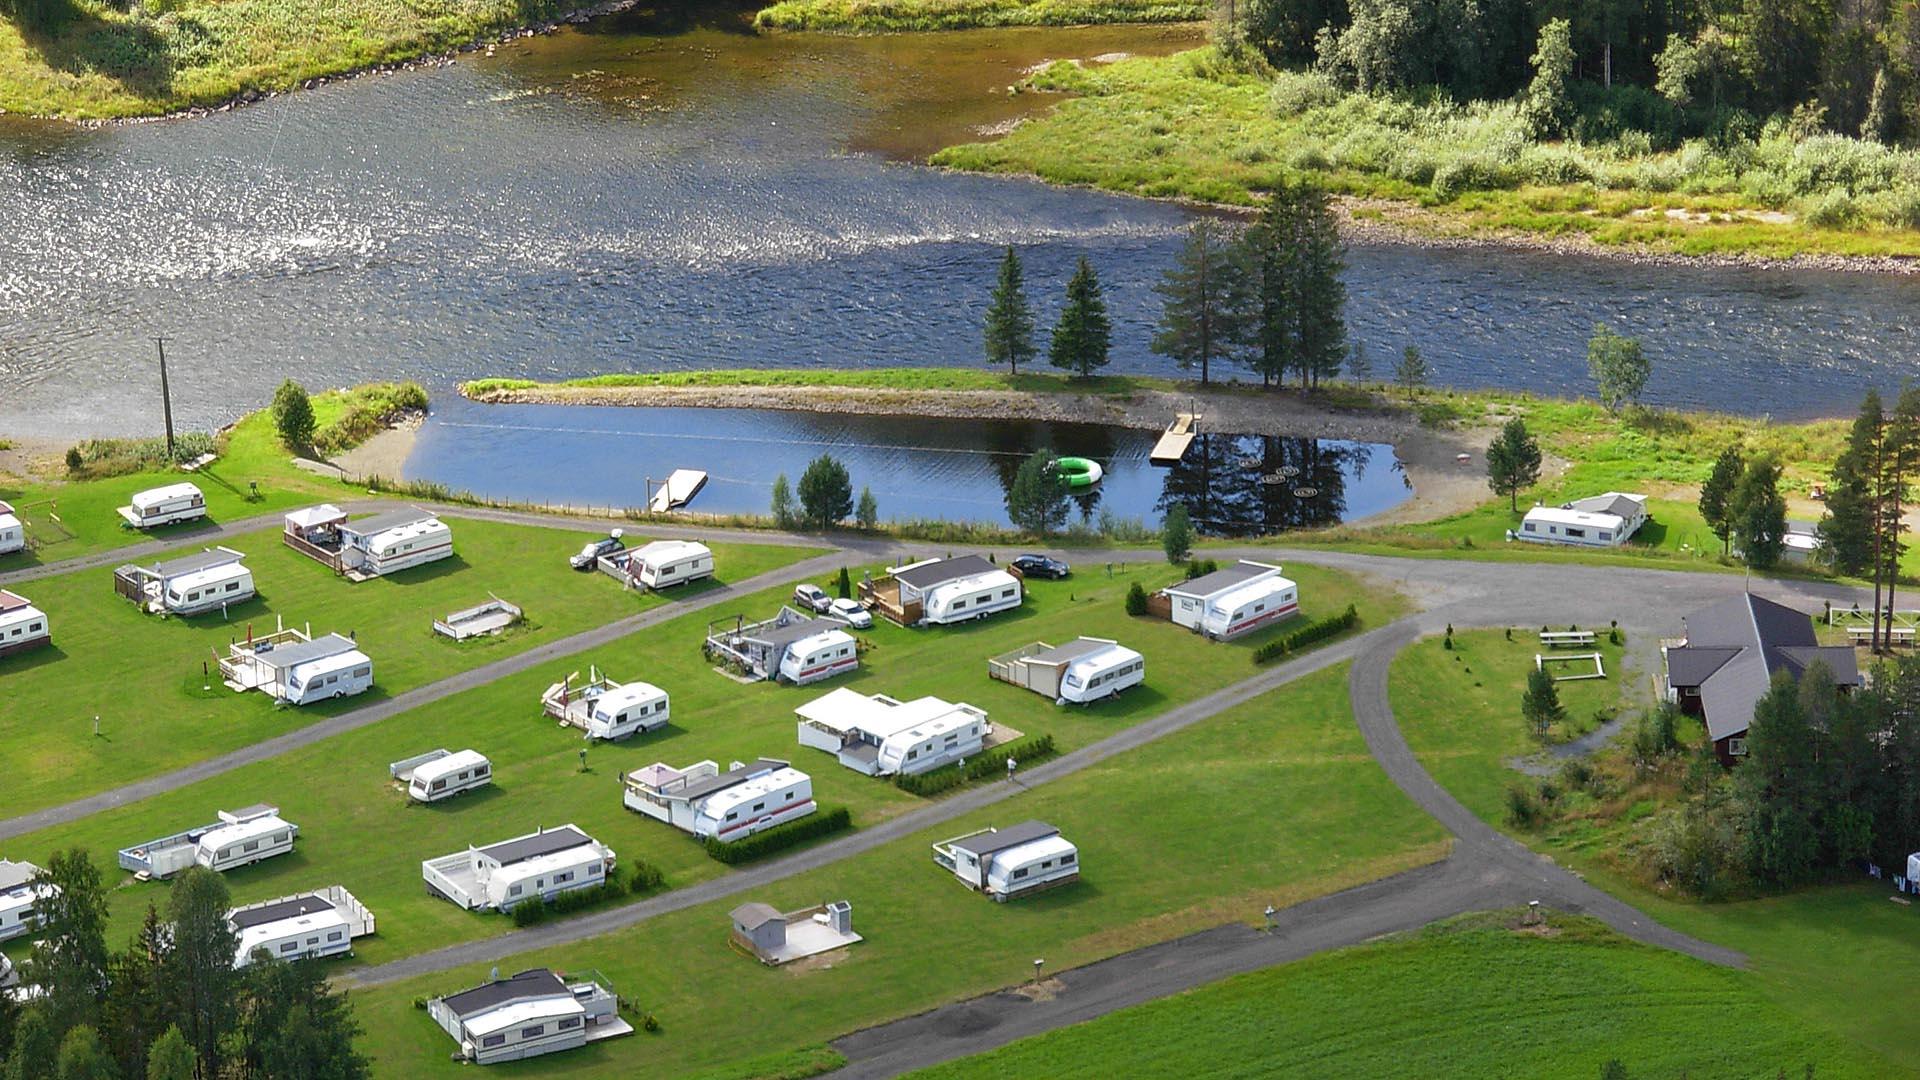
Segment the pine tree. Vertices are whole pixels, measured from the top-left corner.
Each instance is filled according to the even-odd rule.
[[[1874,562],[1877,487],[1874,474],[1886,423],[1878,394],[1869,390],[1849,433],[1847,446],[1834,462],[1826,495],[1826,514],[1820,525],[1822,547],[1836,572],[1855,576],[1867,572]]]
[[[56,1059],[59,1042],[47,1009],[42,1005],[36,1004],[28,1007],[22,1014],[17,1024],[4,1070],[0,1070],[0,1080],[45,1080],[48,1073],[48,1065]]]
[[[1815,731],[1808,722],[1798,688],[1789,672],[1776,672],[1769,692],[1757,702],[1746,736],[1746,760],[1734,780],[1744,819],[1744,860],[1750,873],[1760,880],[1774,884],[1792,884],[1807,879],[1817,862],[1819,842],[1814,816],[1821,787]]]
[[[1430,376],[1430,370],[1418,347],[1414,345],[1407,345],[1395,370],[1395,380],[1407,393],[1409,400],[1413,398],[1416,392],[1427,384]]]
[[[43,994],[41,1001],[55,1037],[63,1037],[72,1027],[95,1020],[98,1001],[107,986],[106,892],[98,869],[84,849],[74,848],[54,854],[32,881],[37,886],[49,887],[35,907],[40,930],[28,967],[28,978]]]
[[[1538,443],[1529,433],[1522,418],[1514,417],[1506,423],[1485,452],[1489,486],[1495,494],[1509,494],[1510,510],[1517,512],[1517,492],[1537,482],[1542,464],[1542,454]]]
[[[1295,299],[1294,364],[1304,387],[1317,387],[1322,379],[1336,376],[1346,353],[1345,301],[1346,291],[1342,276],[1345,269],[1345,247],[1339,235],[1338,223],[1326,191],[1310,186],[1299,192],[1294,220],[1294,282],[1292,288]]]
[[[1234,279],[1238,263],[1232,256],[1232,239],[1213,218],[1201,217],[1194,222],[1175,264],[1167,270],[1155,288],[1164,300],[1158,331],[1149,344],[1153,352],[1170,357],[1183,370],[1198,366],[1202,385],[1209,384],[1210,366],[1232,336],[1230,301],[1239,291]]]
[[[1300,193],[1296,186],[1282,182],[1271,192],[1256,222],[1243,233],[1236,250],[1232,335],[1243,363],[1262,376],[1263,385],[1272,385],[1283,380],[1293,361],[1299,302],[1293,238],[1297,230]]]
[[[1724,555],[1733,531],[1733,520],[1730,508],[1732,495],[1744,470],[1744,461],[1740,447],[1736,444],[1725,448],[1717,457],[1708,478],[1703,484],[1697,506],[1703,519],[1713,533],[1722,540]]]
[[[1748,462],[1730,500],[1730,512],[1733,528],[1743,558],[1752,568],[1766,570],[1776,566],[1784,550],[1786,503],[1779,490],[1780,466],[1772,457],[1763,455]]]
[[[1008,364],[1010,373],[1017,375],[1019,363],[1031,361],[1036,352],[1033,338],[1034,318],[1024,292],[1022,264],[1013,246],[1008,245],[1000,265],[998,280],[992,293],[984,329],[985,353],[990,364]]]
[[[219,1076],[222,1060],[220,1037],[234,1026],[235,958],[239,942],[226,917],[232,903],[223,877],[214,871],[196,865],[174,880],[166,912],[172,929],[170,945],[160,962],[160,975],[170,1003],[173,1021],[181,1028],[200,1063],[202,1076]]]
[[[799,482],[798,495],[806,518],[816,529],[827,530],[853,512],[853,496],[849,473],[843,464],[829,454],[823,454],[808,465]]]
[[[1537,48],[1531,60],[1535,73],[1524,99],[1523,110],[1532,133],[1536,139],[1557,139],[1569,134],[1575,111],[1571,90],[1575,57],[1571,41],[1571,26],[1565,18],[1555,18],[1545,23],[1539,31]]]
[[[1111,332],[1105,304],[1098,279],[1089,261],[1082,256],[1066,290],[1066,302],[1050,341],[1049,362],[1055,367],[1067,370],[1079,377],[1090,377],[1094,371],[1108,364]]]
[[[372,1075],[369,1061],[354,1050],[354,1037],[360,1032],[344,995],[331,992],[319,965],[268,958],[246,968],[237,1033],[244,1075],[263,1077],[297,1077],[303,1080],[365,1080]]]
[[[1557,686],[1552,676],[1538,667],[1528,674],[1526,688],[1523,694],[1521,711],[1535,740],[1545,741],[1553,724],[1566,720],[1566,711],[1558,696]]]
[[[123,1076],[138,1077],[147,1073],[146,1060],[151,1043],[167,1023],[173,1004],[166,996],[159,968],[160,960],[170,946],[172,929],[163,924],[155,907],[150,902],[138,934],[128,947],[111,958],[108,968],[109,987],[100,1004],[100,1030]]]
[[[1193,532],[1187,507],[1184,503],[1176,502],[1166,511],[1162,525],[1163,550],[1169,562],[1176,564],[1187,558],[1191,551]]]
[[[1030,534],[1043,537],[1059,529],[1065,522],[1069,509],[1066,486],[1056,467],[1054,456],[1046,450],[1037,450],[1022,462],[1006,494],[1006,505],[1009,518],[1015,526]]]
[[[170,1026],[154,1041],[147,1055],[146,1080],[193,1080],[194,1056],[184,1036],[177,1026]]]
[[[310,448],[316,429],[316,419],[308,392],[299,383],[287,378],[276,391],[272,400],[270,412],[280,439],[285,446],[296,451],[304,452]]]
[[[864,530],[871,531],[877,528],[878,520],[877,502],[869,487],[863,485],[855,510],[855,519],[858,526]]]
[[[785,474],[780,472],[776,477],[772,487],[770,510],[777,527],[790,529],[795,523],[795,508],[791,488]]]

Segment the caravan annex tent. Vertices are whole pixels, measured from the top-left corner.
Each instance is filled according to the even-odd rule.
[[[799,743],[834,754],[842,765],[868,775],[918,774],[979,754],[991,729],[986,712],[965,703],[955,704],[928,695],[905,703],[882,694],[865,695],[844,686],[797,708]]]

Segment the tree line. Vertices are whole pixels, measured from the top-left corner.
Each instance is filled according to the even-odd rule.
[[[1790,887],[1867,862],[1904,869],[1906,854],[1920,846],[1920,657],[1906,656],[1878,666],[1866,686],[1843,695],[1823,662],[1810,665],[1797,682],[1786,672],[1777,673],[1768,693],[1757,703],[1747,737],[1745,762],[1735,771],[1722,770],[1709,748],[1703,748],[1686,773],[1684,806],[1655,832],[1647,856],[1655,872],[1699,895],[1717,895],[1752,885],[1768,888]]]
[[[1809,126],[1891,142],[1910,138],[1920,113],[1920,5],[1872,0],[1534,0],[1222,0],[1217,37],[1228,51],[1283,65],[1313,65],[1341,84],[1368,92],[1397,92],[1432,86],[1463,100],[1521,99],[1544,134],[1612,135],[1629,128],[1667,139],[1693,133],[1751,135],[1765,117],[1795,111]]]
[[[219,873],[194,866],[173,881],[164,912],[150,904],[141,927],[124,949],[112,951],[107,943],[107,896],[100,872],[86,851],[77,848],[55,854],[31,882],[44,890],[35,908],[37,939],[21,966],[25,1001],[0,993],[0,1080],[366,1080],[371,1066],[352,1046],[359,1029],[345,996],[329,990],[320,964],[289,962],[260,954],[244,969],[234,969],[239,940],[227,921],[232,899]]]

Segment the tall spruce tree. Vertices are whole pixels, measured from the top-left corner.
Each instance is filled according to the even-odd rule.
[[[1183,370],[1199,367],[1201,385],[1209,384],[1211,362],[1221,355],[1232,335],[1232,299],[1239,291],[1234,279],[1239,264],[1232,254],[1233,237],[1213,218],[1202,217],[1195,220],[1175,264],[1167,270],[1155,288],[1164,300],[1159,327],[1150,344],[1152,351],[1170,358]]]
[[[1775,675],[1769,692],[1758,701],[1746,737],[1746,761],[1736,774],[1736,788],[1744,819],[1744,860],[1753,876],[1769,884],[1785,885],[1807,880],[1816,864],[1820,848],[1816,819],[1820,785],[1817,771],[1819,758],[1815,729],[1808,722],[1797,685],[1790,674],[1782,670]]]
[[[1347,295],[1342,277],[1345,269],[1345,249],[1327,191],[1318,187],[1306,187],[1299,192],[1293,222],[1294,315],[1294,364],[1303,387],[1317,387],[1322,380],[1336,377],[1346,352],[1345,304]]]
[[[1242,362],[1261,377],[1264,385],[1270,386],[1282,380],[1292,364],[1299,299],[1296,293],[1298,275],[1294,264],[1296,253],[1292,243],[1299,211],[1299,189],[1282,181],[1271,192],[1254,224],[1245,230],[1237,247],[1233,334]]]
[[[126,949],[113,955],[108,966],[109,987],[101,1002],[101,1032],[122,1076],[136,1078],[147,1074],[147,1057],[151,1044],[169,1022],[173,1007],[160,974],[160,961],[169,945],[172,932],[161,920],[157,909],[149,903],[140,931]]]
[[[1883,457],[1887,475],[1882,487],[1881,523],[1885,535],[1880,554],[1887,583],[1886,612],[1888,623],[1884,637],[1890,635],[1892,613],[1896,608],[1898,570],[1906,545],[1903,538],[1908,497],[1915,471],[1920,468],[1920,387],[1909,381],[1903,385],[1887,425]]]
[[[1490,444],[1485,454],[1489,486],[1495,494],[1509,494],[1511,511],[1517,512],[1517,492],[1537,482],[1542,464],[1542,454],[1538,443],[1528,431],[1522,417],[1512,417]]]
[[[314,963],[292,964],[274,957],[255,963],[245,970],[237,1027],[244,1074],[251,1077],[295,1077],[301,1080],[365,1080],[372,1075],[370,1062],[354,1050],[354,1038],[360,1031],[345,996],[330,991],[323,971]]]
[[[202,867],[192,867],[173,881],[166,912],[171,928],[171,942],[160,963],[161,979],[172,1007],[172,1021],[180,1027],[199,1059],[202,1076],[218,1076],[222,1065],[221,1036],[233,1027],[236,978],[233,964],[239,942],[226,917],[232,903],[222,875]]]
[[[1717,456],[1709,476],[1703,484],[1697,505],[1703,519],[1715,536],[1722,540],[1724,555],[1727,550],[1733,530],[1731,507],[1732,495],[1744,470],[1744,460],[1740,446],[1736,444],[1727,447]]]
[[[1098,278],[1090,262],[1083,256],[1066,288],[1066,302],[1050,340],[1049,361],[1054,367],[1065,369],[1080,377],[1088,377],[1109,362],[1111,328]]]
[[[983,337],[988,363],[1007,365],[1011,374],[1017,374],[1019,364],[1032,360],[1036,352],[1033,337],[1035,325],[1034,318],[1024,290],[1022,264],[1013,246],[1009,244],[1002,259],[986,316]]]
[[[1781,470],[1777,461],[1769,455],[1762,455],[1749,461],[1731,498],[1733,533],[1739,544],[1742,556],[1750,567],[1765,570],[1777,565],[1784,550],[1786,526],[1786,504],[1779,488]]]
[[[1834,462],[1826,494],[1826,512],[1820,526],[1823,548],[1837,573],[1852,575],[1866,574],[1874,564],[1876,502],[1875,463],[1879,458],[1885,418],[1878,394],[1869,389],[1850,430],[1847,446]]]
[[[84,849],[73,848],[53,854],[45,868],[34,876],[33,883],[46,889],[35,908],[40,931],[27,967],[27,978],[42,994],[41,1002],[56,1040],[76,1025],[95,1020],[98,1000],[107,987],[106,895],[100,872]]]

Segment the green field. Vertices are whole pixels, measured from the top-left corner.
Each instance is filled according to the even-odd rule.
[[[577,945],[508,962],[598,969],[664,1025],[660,1034],[604,1044],[538,1065],[542,1076],[688,1075],[814,1046],[845,1031],[1023,980],[1037,956],[1057,970],[1224,922],[1254,920],[1265,903],[1288,904],[1428,861],[1443,851],[1441,830],[1417,811],[1375,767],[1349,717],[1344,665],[1315,675],[1173,735],[939,828],[793,879],[750,897],[785,907],[849,898],[863,943],[811,970],[768,969],[727,949],[726,914],[740,899],[703,905]],[[1001,906],[963,889],[931,862],[927,844],[974,828],[1032,818],[1049,820],[1080,848],[1085,877],[1073,886]],[[415,996],[457,989],[484,977],[485,969],[455,971],[355,994],[367,1048],[384,1076],[454,1075],[445,1034],[408,1004]]]
[[[11,778],[0,790],[0,816],[10,816],[183,766],[672,600],[669,596],[625,591],[607,575],[575,572],[564,561],[590,534],[448,517],[455,536],[455,556],[370,582],[352,583],[282,544],[278,528],[227,539],[225,545],[246,553],[260,596],[230,610],[186,618],[148,616],[113,592],[110,567],[76,571],[16,586],[49,614],[53,646],[0,660],[7,707],[0,711],[0,773]],[[221,685],[213,657],[235,639],[273,630],[279,620],[319,632],[352,633],[375,662],[376,688],[360,696],[293,709],[276,707],[264,693],[236,693]],[[491,591],[524,607],[527,624],[498,638],[456,644],[431,632],[433,618],[486,600]],[[721,580],[741,580],[817,553],[808,548],[714,544]],[[100,737],[92,734],[93,717],[100,717]]]
[[[1666,925],[1749,954],[1756,989],[1783,1010],[1913,1070],[1920,1071],[1920,1045],[1914,1041],[1910,1003],[1891,974],[1920,966],[1920,918],[1913,908],[1888,903],[1888,887],[1866,882],[1804,889],[1788,895],[1720,903],[1692,902],[1647,887],[1620,872],[1617,847],[1655,807],[1644,800],[1625,806],[1597,805],[1586,793],[1563,795],[1564,817],[1539,834],[1515,829],[1504,819],[1506,787],[1524,778],[1504,763],[1530,746],[1518,716],[1519,684],[1475,686],[1431,638],[1412,645],[1393,665],[1388,685],[1397,721],[1423,766],[1463,804],[1494,827],[1508,830]],[[1497,632],[1475,632],[1455,637],[1477,672],[1503,666],[1495,658],[1506,652],[1505,670],[1523,670],[1520,642],[1509,647]],[[1630,773],[1625,764],[1613,767],[1623,745],[1617,741],[1595,764],[1607,775]],[[1697,725],[1681,730],[1687,739],[1700,738]],[[1631,794],[1610,801],[1632,802]],[[1563,695],[1571,710],[1575,698]]]
[[[1073,26],[1119,23],[1152,23],[1201,21],[1208,17],[1209,7],[1194,0],[782,0],[756,13],[755,25],[769,29],[856,33],[934,31],[1014,26]]]
[[[1593,1079],[1608,1060],[1618,1060],[1631,1076],[1742,1080],[1771,1076],[1884,1077],[1894,1074],[1888,1063],[1852,1048],[1767,1001],[1745,975],[1628,941],[1592,920],[1555,916],[1544,933],[1517,926],[1517,914],[1491,913],[1464,917],[1409,934],[1222,981],[1175,997],[1140,1005],[1085,1024],[1019,1041],[998,1051],[911,1074],[918,1080],[960,1080],[1007,1076],[1060,1078],[1199,1078],[1415,1076]],[[1736,1023],[1741,1037],[1723,1041],[1706,1035]]]
[[[1120,600],[1135,579],[1162,585],[1174,575],[1166,565],[1144,564],[1107,577],[1033,582],[1021,610],[968,626],[910,631],[883,621],[861,636],[872,643],[859,673],[824,686],[740,685],[712,671],[699,649],[706,622],[735,612],[771,615],[792,590],[784,586],[638,632],[608,647],[475,688],[354,732],[151,799],[7,842],[8,857],[36,860],[67,845],[84,845],[120,881],[112,854],[122,847],[210,820],[213,810],[269,801],[302,830],[296,852],[226,875],[239,900],[265,899],[324,884],[344,884],[379,915],[382,933],[359,944],[360,958],[376,962],[512,928],[507,918],[469,914],[424,894],[420,860],[572,820],[622,856],[659,865],[675,887],[723,872],[691,838],[623,808],[619,780],[627,772],[661,759],[672,765],[785,756],[813,775],[817,802],[852,808],[856,825],[870,825],[922,802],[893,785],[864,777],[795,744],[793,709],[839,685],[904,699],[935,693],[984,708],[996,725],[1029,734],[1052,733],[1063,748],[1082,746],[1255,673],[1247,654],[1269,633],[1218,646],[1164,621],[1127,618]],[[987,678],[985,658],[1035,640],[1062,641],[1079,633],[1102,634],[1127,641],[1149,658],[1148,685],[1088,708],[1063,709],[1033,693]],[[619,680],[646,679],[672,694],[673,721],[666,731],[588,750],[589,772],[579,771],[579,736],[540,717],[539,697],[547,685],[596,663]],[[415,806],[389,784],[387,763],[440,747],[478,749],[494,762],[494,786],[435,806]],[[1352,600],[1370,622],[1383,622],[1400,612],[1400,599],[1337,572],[1299,564],[1288,568],[1315,612]],[[127,883],[114,893],[114,915],[129,932],[164,886]],[[327,777],[323,784],[287,785],[286,777]],[[623,600],[612,580],[600,576],[610,595]]]

